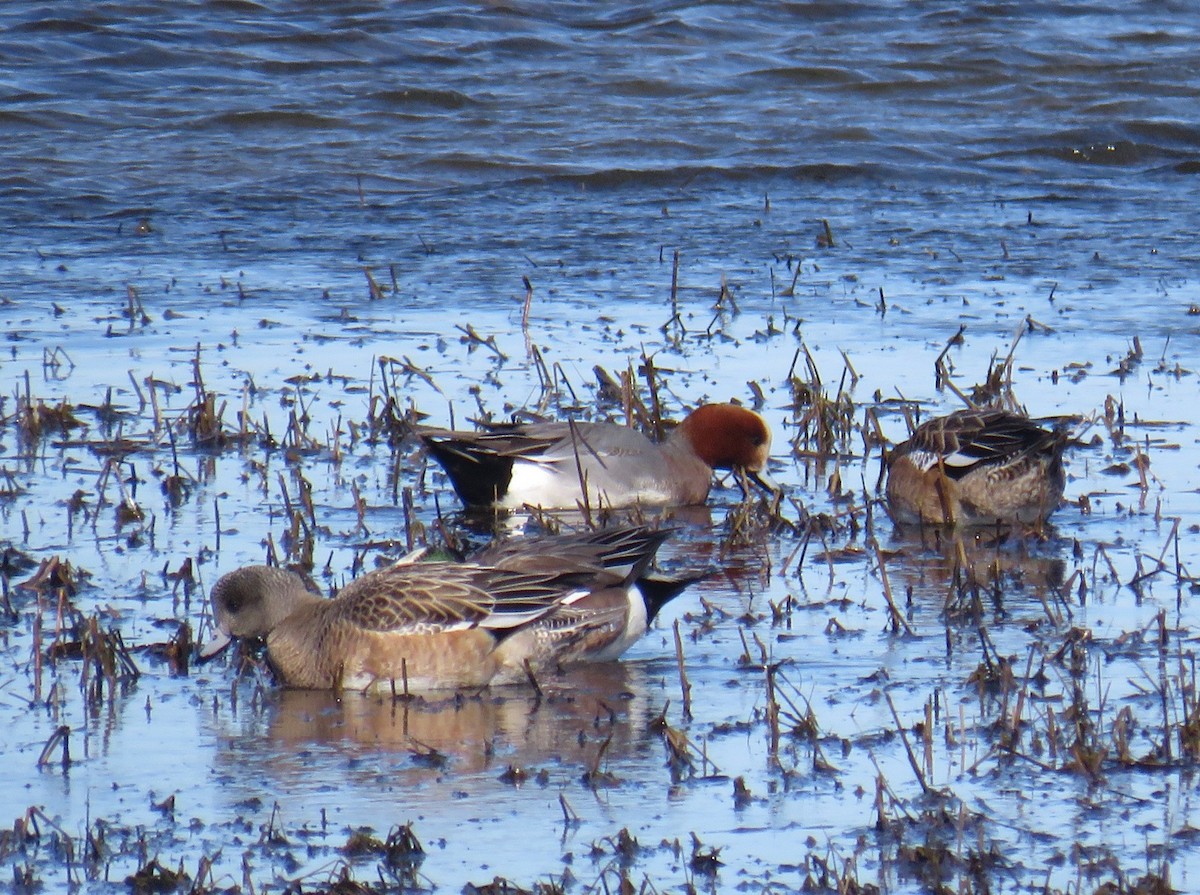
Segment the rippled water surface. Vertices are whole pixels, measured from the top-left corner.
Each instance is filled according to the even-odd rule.
[[[380,857],[343,851],[352,830],[409,824],[427,852],[415,883],[451,891],[502,877],[524,887],[565,876],[582,892],[596,886],[836,888],[849,878],[890,891],[928,891],[938,878],[960,891],[1084,890],[1153,872],[1194,889],[1195,585],[1200,483],[1196,459],[1200,141],[1196,11],[1187,3],[436,4],[191,2],[143,4],[0,4],[0,310],[8,343],[0,358],[0,536],[6,551],[0,682],[0,805],[38,835],[0,837],[0,856],[31,882],[117,891],[153,858],[215,888],[318,889],[346,873],[380,886]],[[680,515],[664,566],[723,570],[679,599],[622,664],[557,681],[543,700],[521,690],[431,706],[353,695],[282,693],[230,663],[174,668],[160,650],[184,624],[204,634],[207,587],[224,571],[309,544],[320,583],[330,587],[447,525],[474,538],[444,480],[387,422],[407,408],[440,425],[527,411],[589,418],[621,410],[599,406],[594,368],[631,373],[645,399],[648,357],[667,416],[709,399],[759,404],[775,431],[775,476],[788,487],[784,527],[751,526],[734,482],[722,481],[704,512]],[[879,439],[902,440],[908,413],[949,411],[1011,353],[1011,393],[1035,415],[1077,414],[1093,420],[1069,459],[1067,501],[1044,536],[950,543],[894,530],[878,500]],[[120,634],[141,674],[109,691],[75,651],[74,618]],[[84,575],[70,594],[22,584],[55,557]],[[816,396],[842,409],[834,444],[817,444]],[[692,765],[670,764],[663,726],[688,738]],[[692,694],[692,717],[683,710],[675,625]],[[71,762],[46,743],[65,725]],[[298,532],[296,506],[309,499],[311,527]],[[205,405],[222,435],[197,433]]]

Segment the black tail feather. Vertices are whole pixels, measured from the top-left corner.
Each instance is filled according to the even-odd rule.
[[[712,576],[714,571],[706,571],[673,577],[655,575],[646,575],[638,578],[637,584],[646,606],[648,624],[652,622],[664,606],[691,585]]]

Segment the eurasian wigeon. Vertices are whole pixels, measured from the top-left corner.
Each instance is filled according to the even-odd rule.
[[[525,681],[540,672],[574,664],[615,660],[640,638],[663,605],[696,578],[672,580],[647,577],[647,568],[670,531],[637,526],[539,539],[495,549],[472,562],[402,562],[366,574],[348,583],[332,600],[313,592],[298,573],[257,564],[227,573],[215,583],[211,595],[216,637],[199,651],[203,659],[216,654],[233,639],[265,638],[267,660],[280,684],[292,688],[364,690],[383,685],[400,694],[467,689]]]
[[[673,429],[664,441],[656,443],[634,429],[612,423],[560,422],[492,425],[481,431],[423,429],[418,434],[446,472],[462,501],[469,507],[576,509],[586,501],[592,509],[643,506],[687,506],[706,502],[715,469],[740,469],[768,492],[779,489],[765,474],[772,436],[763,416],[735,404],[711,404],[698,407]]]
[[[890,453],[886,495],[890,516],[900,524],[978,525],[1011,522],[1041,524],[1061,503],[1065,484],[1062,454],[1073,439],[1063,428],[1048,430],[1024,415],[1000,409],[967,409],[925,422]]]

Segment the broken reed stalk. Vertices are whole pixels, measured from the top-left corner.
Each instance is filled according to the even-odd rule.
[[[928,777],[932,777],[934,773],[933,735],[934,727],[934,702],[938,696],[936,690],[933,696],[925,702],[925,712],[923,736],[925,772]]]
[[[1096,559],[1102,556],[1106,563],[1111,577],[1114,584],[1118,586],[1122,585],[1121,578],[1111,558],[1108,553],[1104,544],[1099,544],[1094,555],[1093,566],[1093,590],[1097,590],[1098,586],[1096,582]]]
[[[415,541],[413,529],[413,519],[415,511],[414,495],[411,486],[404,486],[402,493],[402,512],[403,516],[406,551],[410,552],[414,549]]]
[[[662,424],[662,410],[658,392],[656,371],[652,358],[647,355],[643,346],[642,355],[643,369],[651,401],[651,422],[653,429],[655,441],[662,441],[664,436]]]
[[[147,404],[147,400],[141,389],[137,380],[133,373],[133,370],[128,370],[128,376],[134,390],[137,395],[139,402],[139,412],[143,412]]]
[[[1016,350],[1026,330],[1026,325],[1020,325],[1015,334],[1008,353],[1002,366],[1004,373],[1004,387],[1006,395],[1011,399],[1013,394],[1012,389],[1012,376],[1014,364],[1014,359]]]
[[[874,803],[876,814],[876,821],[875,825],[876,829],[881,831],[887,828],[887,817],[885,803],[885,798],[886,786],[885,779],[881,771],[877,768],[876,783],[876,791]]]
[[[34,697],[36,702],[42,702],[42,682],[43,672],[42,657],[43,653],[42,642],[42,612],[39,606],[39,611],[34,614],[33,620],[32,645],[34,664]]]
[[[4,618],[9,624],[16,625],[20,620],[20,616],[12,602],[11,596],[10,583],[7,575],[0,573],[0,612],[2,612]]]
[[[523,332],[527,332],[533,293],[533,287],[528,276],[523,276],[522,278],[526,291],[522,314],[521,326]]]
[[[130,332],[138,322],[144,326],[149,324],[152,320],[146,312],[137,289],[130,284],[127,284],[127,312],[130,323]]]
[[[588,529],[596,528],[593,518],[587,473],[583,468],[580,453],[581,446],[591,452],[591,449],[579,434],[575,422],[572,418],[568,423],[572,441],[572,445],[578,479],[581,489],[581,500],[577,502],[577,506],[584,518],[585,523]]]
[[[971,402],[953,385],[949,371],[946,365],[946,358],[951,348],[962,345],[964,341],[963,337],[966,329],[966,324],[960,324],[958,331],[949,339],[934,362],[935,382],[935,388],[939,390],[944,387],[949,387],[971,407]]]
[[[1018,693],[1016,703],[1011,717],[1009,749],[1015,750],[1019,742],[1021,721],[1028,694],[1035,648],[1031,647],[1021,687]]]
[[[351,487],[352,503],[356,512],[356,521],[355,534],[361,533],[368,537],[371,535],[365,521],[366,507],[366,500],[362,494],[357,482],[351,482]]]
[[[559,793],[559,802],[563,815],[564,823],[568,826],[577,826],[581,823],[581,819],[568,803],[564,794]]]
[[[666,335],[673,325],[678,326],[681,335],[686,333],[686,329],[683,325],[678,308],[678,277],[680,261],[680,253],[677,249],[673,252],[672,273],[671,277],[670,298],[672,317],[659,330]]]
[[[923,793],[927,794],[931,791],[924,774],[914,754],[905,729],[901,723],[896,708],[889,692],[884,691],[884,695],[895,722],[897,731],[900,736],[910,765],[922,789]]]
[[[560,362],[555,362],[553,369],[555,374],[554,379],[556,387],[565,387],[571,397],[572,402],[578,405],[579,399],[571,383],[570,378]]]
[[[488,336],[487,338],[481,337],[471,324],[464,326],[456,324],[456,328],[460,330],[464,335],[464,340],[471,344],[481,345],[493,352],[500,361],[508,361],[507,355],[502,352],[497,345],[495,335]],[[412,364],[406,357],[405,360]]]
[[[533,688],[538,699],[542,699],[544,695],[543,691],[538,682],[534,673],[531,661],[527,658],[523,662],[523,667],[528,680]]]
[[[691,703],[691,686],[686,673],[684,652],[679,622],[677,618],[674,623],[674,635],[683,704],[683,717],[687,720],[692,720]]]
[[[678,320],[678,277],[680,257],[680,253],[677,248],[673,253],[673,256],[670,294],[672,313],[672,320]]]
[[[798,258],[795,270],[790,285],[780,293],[782,297],[794,297],[796,285],[801,274],[802,266],[802,262]]]
[[[610,732],[607,738],[601,743],[593,760],[584,776],[592,788],[601,780],[601,766],[605,755],[613,740],[613,734]]]
[[[297,510],[293,507],[288,489],[286,480],[282,472],[278,472],[277,476],[282,499],[283,499],[286,517],[293,518],[297,515]]]
[[[48,739],[36,763],[37,768],[45,767],[50,761],[50,756],[56,746],[61,745],[61,763],[64,771],[68,770],[71,763],[69,743],[71,728],[66,725],[60,725]]]
[[[368,286],[369,296],[370,301],[382,300],[385,296],[383,289],[379,285],[374,276],[370,268],[364,267],[363,270]]]
[[[724,309],[725,302],[727,301],[731,308],[734,315],[740,314],[740,310],[734,297],[728,286],[726,275],[722,272],[720,289],[716,305],[716,309],[719,315]],[[772,275],[772,289],[774,289],[773,280],[773,271],[771,271]]]
[[[896,633],[902,628],[907,635],[911,636],[915,633],[896,605],[893,596],[883,554],[877,541],[873,546],[883,588],[884,596],[888,606],[893,629]]]
[[[780,713],[780,706],[777,697],[777,684],[775,676],[779,666],[765,665],[768,727],[770,735],[768,753],[776,764],[778,764],[778,753],[781,734],[779,723]]]
[[[544,411],[546,404],[546,398],[554,388],[554,379],[544,359],[543,353],[537,346],[530,343],[527,355],[532,359],[534,368],[538,376],[539,382],[539,390],[543,397],[539,404],[539,411]]]
[[[1180,559],[1179,542],[1179,530],[1181,519],[1177,517],[1173,521],[1172,529],[1168,536],[1158,557],[1157,561],[1160,567],[1166,568],[1165,558],[1170,547],[1174,543],[1175,567],[1175,577],[1178,579],[1182,578],[1181,570],[1182,566]]]

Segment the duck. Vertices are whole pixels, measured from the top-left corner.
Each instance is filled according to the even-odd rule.
[[[1048,429],[1024,414],[1004,409],[969,408],[928,420],[916,428],[908,439],[893,449],[885,461],[888,468],[886,499],[889,513],[897,524],[974,525],[1010,524],[1041,525],[1062,502],[1065,485],[1064,451],[1074,441],[1063,425]]]
[[[529,507],[545,509],[616,508],[699,505],[708,499],[715,469],[740,470],[766,491],[775,495],[780,490],[766,472],[772,434],[762,415],[731,402],[700,405],[683,419],[662,442],[654,442],[638,431],[615,423],[559,421],[489,425],[480,431],[422,428],[417,433],[431,454],[444,469],[461,501],[469,508],[518,509]]]
[[[577,664],[615,661],[644,634],[663,606],[700,576],[673,579],[650,576],[648,568],[671,529],[627,526],[541,538],[490,549],[465,562],[404,560],[370,572],[348,583],[331,599],[323,598],[299,573],[275,566],[252,565],[228,572],[215,582],[210,595],[215,634],[199,651],[199,659],[208,660],[236,640],[265,640],[267,664],[283,688],[363,691],[384,687],[403,695],[531,682],[541,673]]]

